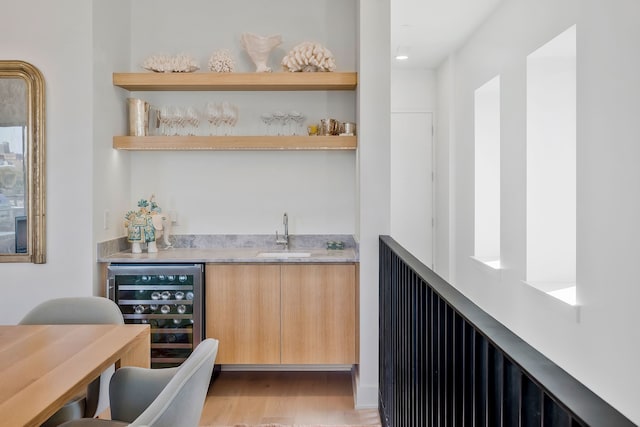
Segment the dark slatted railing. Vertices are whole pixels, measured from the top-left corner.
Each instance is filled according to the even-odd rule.
[[[384,427],[479,426],[527,427],[532,426],[600,426],[605,427],[630,426],[634,424],[572,377],[483,311],[414,257],[387,235],[380,238],[380,337],[379,408]]]

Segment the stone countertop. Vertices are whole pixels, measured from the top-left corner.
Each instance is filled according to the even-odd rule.
[[[149,253],[145,250],[139,254],[133,254],[125,238],[99,244],[97,260],[104,263],[348,263],[359,262],[358,246],[352,235],[290,235],[290,249],[286,251],[276,245],[273,236],[265,235],[179,235],[170,237],[173,247],[165,248],[159,247],[158,253]],[[325,249],[330,241],[340,241],[346,246],[342,250]],[[309,256],[295,256],[301,253]]]
[[[230,263],[350,263],[359,261],[356,251],[351,248],[340,250],[315,249],[311,250],[282,250],[249,248],[170,248],[161,249],[156,253],[147,253],[133,254],[130,250],[117,253],[98,259],[99,262],[118,263]],[[303,257],[287,257],[287,252],[293,254],[303,252],[311,255]],[[260,256],[259,253],[268,253],[274,255]]]

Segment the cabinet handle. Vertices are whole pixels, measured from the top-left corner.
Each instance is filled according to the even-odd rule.
[[[115,279],[113,278],[109,278],[108,280],[107,293],[107,297],[113,301],[115,301]]]

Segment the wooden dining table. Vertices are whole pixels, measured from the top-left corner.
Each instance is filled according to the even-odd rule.
[[[150,367],[150,330],[148,325],[0,325],[0,426],[38,426],[52,415],[70,399],[81,392],[110,365]]]

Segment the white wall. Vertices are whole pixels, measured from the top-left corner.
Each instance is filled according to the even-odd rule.
[[[337,233],[354,234],[356,213],[356,161],[354,152],[159,152],[131,154],[132,167],[129,202],[133,208],[138,199],[154,194],[162,209],[176,211],[178,221],[172,232],[177,234],[246,234],[272,234],[281,229],[282,213],[287,211],[290,221],[290,234]],[[192,0],[187,3],[168,0],[141,0],[132,3],[131,71],[140,71],[140,65],[147,56],[163,52],[173,54],[186,51],[198,59],[202,70],[206,70],[208,58],[216,49],[229,48],[236,61],[238,71],[251,72],[256,69],[240,43],[240,36],[244,31],[263,35],[282,34],[283,43],[270,55],[270,66],[280,72],[279,60],[296,44],[307,40],[320,42],[335,54],[338,72],[356,70],[356,3],[352,1],[324,0],[314,3],[312,10],[292,0],[261,2],[253,0],[218,1]],[[297,110],[306,115],[310,124],[326,117],[333,117],[343,121],[355,121],[355,92],[313,92],[136,92],[131,95],[150,101],[156,106],[173,105],[203,107],[207,101],[227,101],[239,106],[238,134],[259,134],[262,130],[261,113],[279,110],[286,112]]]
[[[392,112],[390,129],[391,135],[390,160],[390,233],[393,238],[429,268],[433,266],[433,112]]]
[[[126,0],[104,2],[99,0],[94,0],[93,5],[93,130],[93,191],[92,196],[93,208],[92,212],[93,228],[93,249],[99,242],[123,236],[123,213],[131,209],[130,202],[131,163],[129,153],[112,150],[112,136],[120,134],[126,123],[126,111],[123,107],[127,92],[112,85],[112,74],[114,70],[129,70],[129,52],[131,41],[130,1]],[[93,293],[99,295],[104,293],[102,279],[95,263],[93,285]]]
[[[640,234],[639,212],[640,170],[637,166],[640,150],[637,140],[637,119],[640,115],[640,87],[637,76],[640,60],[637,44],[640,39],[640,4],[632,0],[528,0],[504,2],[463,48],[438,71],[442,94],[452,88],[453,96],[445,105],[454,134],[449,135],[451,163],[439,163],[440,172],[451,173],[451,195],[455,209],[451,210],[453,257],[450,262],[453,284],[480,306],[635,422],[640,422],[639,393],[637,387],[640,377],[637,355],[640,350],[636,304],[640,296],[636,269]],[[573,24],[577,24],[577,99],[577,217],[577,297],[581,308],[577,310],[522,283],[525,274],[526,132],[526,56],[540,46]],[[502,235],[501,246],[503,270],[497,275],[479,270],[469,258],[473,251],[473,91],[495,74],[500,74],[502,83],[502,194]]]
[[[454,283],[455,259],[453,252],[454,247],[451,243],[455,238],[455,227],[450,217],[455,210],[454,206],[455,198],[450,196],[450,192],[455,183],[453,158],[454,148],[451,143],[455,140],[454,119],[453,75],[455,59],[450,56],[436,71],[436,99],[437,113],[435,131],[436,142],[434,156],[435,181],[434,185],[435,201],[435,224],[434,237],[435,241],[434,262],[434,271],[443,278]]]
[[[359,324],[360,346],[359,368],[357,375],[356,407],[377,407],[378,395],[378,258],[379,234],[389,234],[390,228],[390,132],[390,66],[388,54],[390,47],[389,24],[390,0],[359,0],[358,26],[359,30],[358,68],[359,72],[358,103],[359,144],[358,153],[358,235],[360,243],[360,311]]]
[[[418,111],[423,112],[434,112],[436,107],[436,74],[435,70],[414,68],[413,69],[399,68],[394,68],[392,63],[391,76],[391,111],[394,112]]]
[[[95,248],[92,238],[92,184],[93,180],[92,141],[93,102],[91,33],[92,29],[92,3],[82,0],[61,0],[53,2],[44,0],[25,0],[3,4],[2,32],[0,30],[0,59],[24,60],[38,67],[44,76],[46,91],[46,189],[47,263],[42,265],[26,264],[0,264],[0,273],[3,297],[0,303],[0,323],[9,324],[17,322],[27,310],[43,300],[62,295],[88,295],[92,293],[92,270],[95,263]]]
[[[433,233],[432,220],[434,216],[432,175],[433,165],[434,144],[432,131],[434,126],[433,119],[435,108],[435,70],[397,68],[391,58],[391,137],[390,158],[391,164],[390,235],[428,266],[433,266]]]

